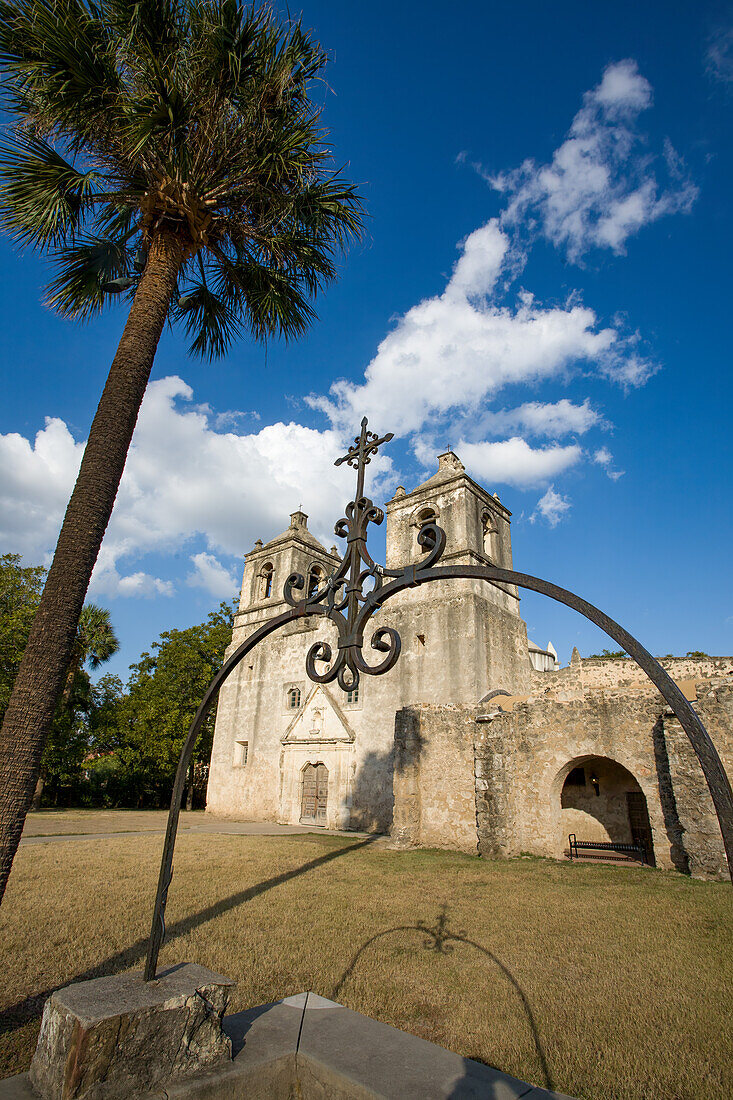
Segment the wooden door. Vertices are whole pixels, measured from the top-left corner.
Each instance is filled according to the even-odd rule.
[[[646,861],[654,865],[653,841],[645,797],[642,792],[627,792],[626,796],[630,826],[632,835],[632,842],[644,850]]]
[[[316,765],[308,764],[303,771],[301,809],[300,823],[314,824],[325,826],[327,821],[328,770],[324,764],[320,763]]]

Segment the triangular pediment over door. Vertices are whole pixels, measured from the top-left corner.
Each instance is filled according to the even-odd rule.
[[[323,685],[315,685],[309,694],[304,704],[292,720],[282,739],[282,744],[330,744],[342,742],[352,743],[355,738],[354,732],[333,694]]]

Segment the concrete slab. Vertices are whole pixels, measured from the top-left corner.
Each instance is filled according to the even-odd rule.
[[[303,1100],[519,1100],[573,1100],[563,1095],[534,1086],[348,1009],[314,993],[302,993],[281,1001],[264,1005],[224,1018],[224,1030],[233,1044],[234,1061],[209,1069],[193,1078],[167,1084],[165,1090],[147,1093],[139,1100],[291,1100],[296,1096]],[[0,1100],[38,1100],[25,1075],[0,1082]]]
[[[437,1100],[448,1097],[460,1100],[479,1097],[494,1100],[518,1100],[532,1090],[532,1086],[417,1037],[365,1016],[313,994],[309,994],[302,1026],[297,1058],[298,1070],[306,1069],[328,1096],[361,1096],[386,1100]]]
[[[273,1058],[296,1054],[307,996],[307,994],[300,994],[282,1001],[264,1005],[226,1017],[222,1026],[232,1043],[232,1052],[235,1059],[241,1056],[242,1061],[266,1061]]]

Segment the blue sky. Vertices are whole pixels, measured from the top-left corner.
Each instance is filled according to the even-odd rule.
[[[109,667],[121,675],[162,630],[194,623],[239,586],[244,552],[287,527],[288,515],[300,502],[326,544],[353,488],[349,470],[331,466],[365,411],[374,429],[399,435],[372,470],[372,496],[382,502],[399,482],[411,489],[433,471],[435,454],[451,443],[472,474],[512,510],[515,567],[573,589],[620,621],[655,653],[732,652],[733,634],[729,557],[731,539],[729,413],[733,143],[733,6],[722,4],[461,3],[372,3],[368,8],[314,1],[302,13],[333,58],[322,94],[336,159],[361,186],[370,216],[365,239],[342,263],[341,279],[318,302],[319,321],[297,345],[240,343],[225,361],[210,366],[187,358],[183,340],[168,332],[161,342],[122,487],[89,596],[111,608],[122,650]],[[57,319],[41,303],[47,267],[0,238],[0,301],[6,381],[0,419],[0,545],[34,563],[48,560],[125,315],[119,307],[86,327]],[[553,641],[563,661],[613,644],[587,622],[547,600],[527,594],[521,607],[534,641]]]

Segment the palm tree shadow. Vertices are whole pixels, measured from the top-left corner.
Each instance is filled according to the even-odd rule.
[[[170,925],[166,930],[165,942],[181,937],[221,915],[277,887],[351,853],[373,844],[377,837],[373,835],[344,847],[340,847],[234,894]],[[138,964],[145,958],[149,941],[145,938],[118,952],[92,967],[64,981],[62,986],[122,972]],[[13,1032],[25,1025],[34,1018],[40,1016],[45,1002],[57,986],[30,995],[0,1012],[0,1035]]]
[[[544,1087],[552,1091],[554,1084],[532,1008],[522,987],[508,967],[489,949],[466,936],[464,932],[454,932],[448,926],[447,906],[443,905],[433,927],[422,921],[412,924],[396,926],[380,931],[363,943],[354,956],[334,987],[331,999],[337,1002],[345,984],[354,972],[364,953],[378,940],[398,932],[418,932],[425,937],[424,948],[439,954],[447,954],[452,952],[454,944],[460,943],[475,949],[488,958],[500,971],[517,993],[531,1033],[536,1054],[544,1079]]]

